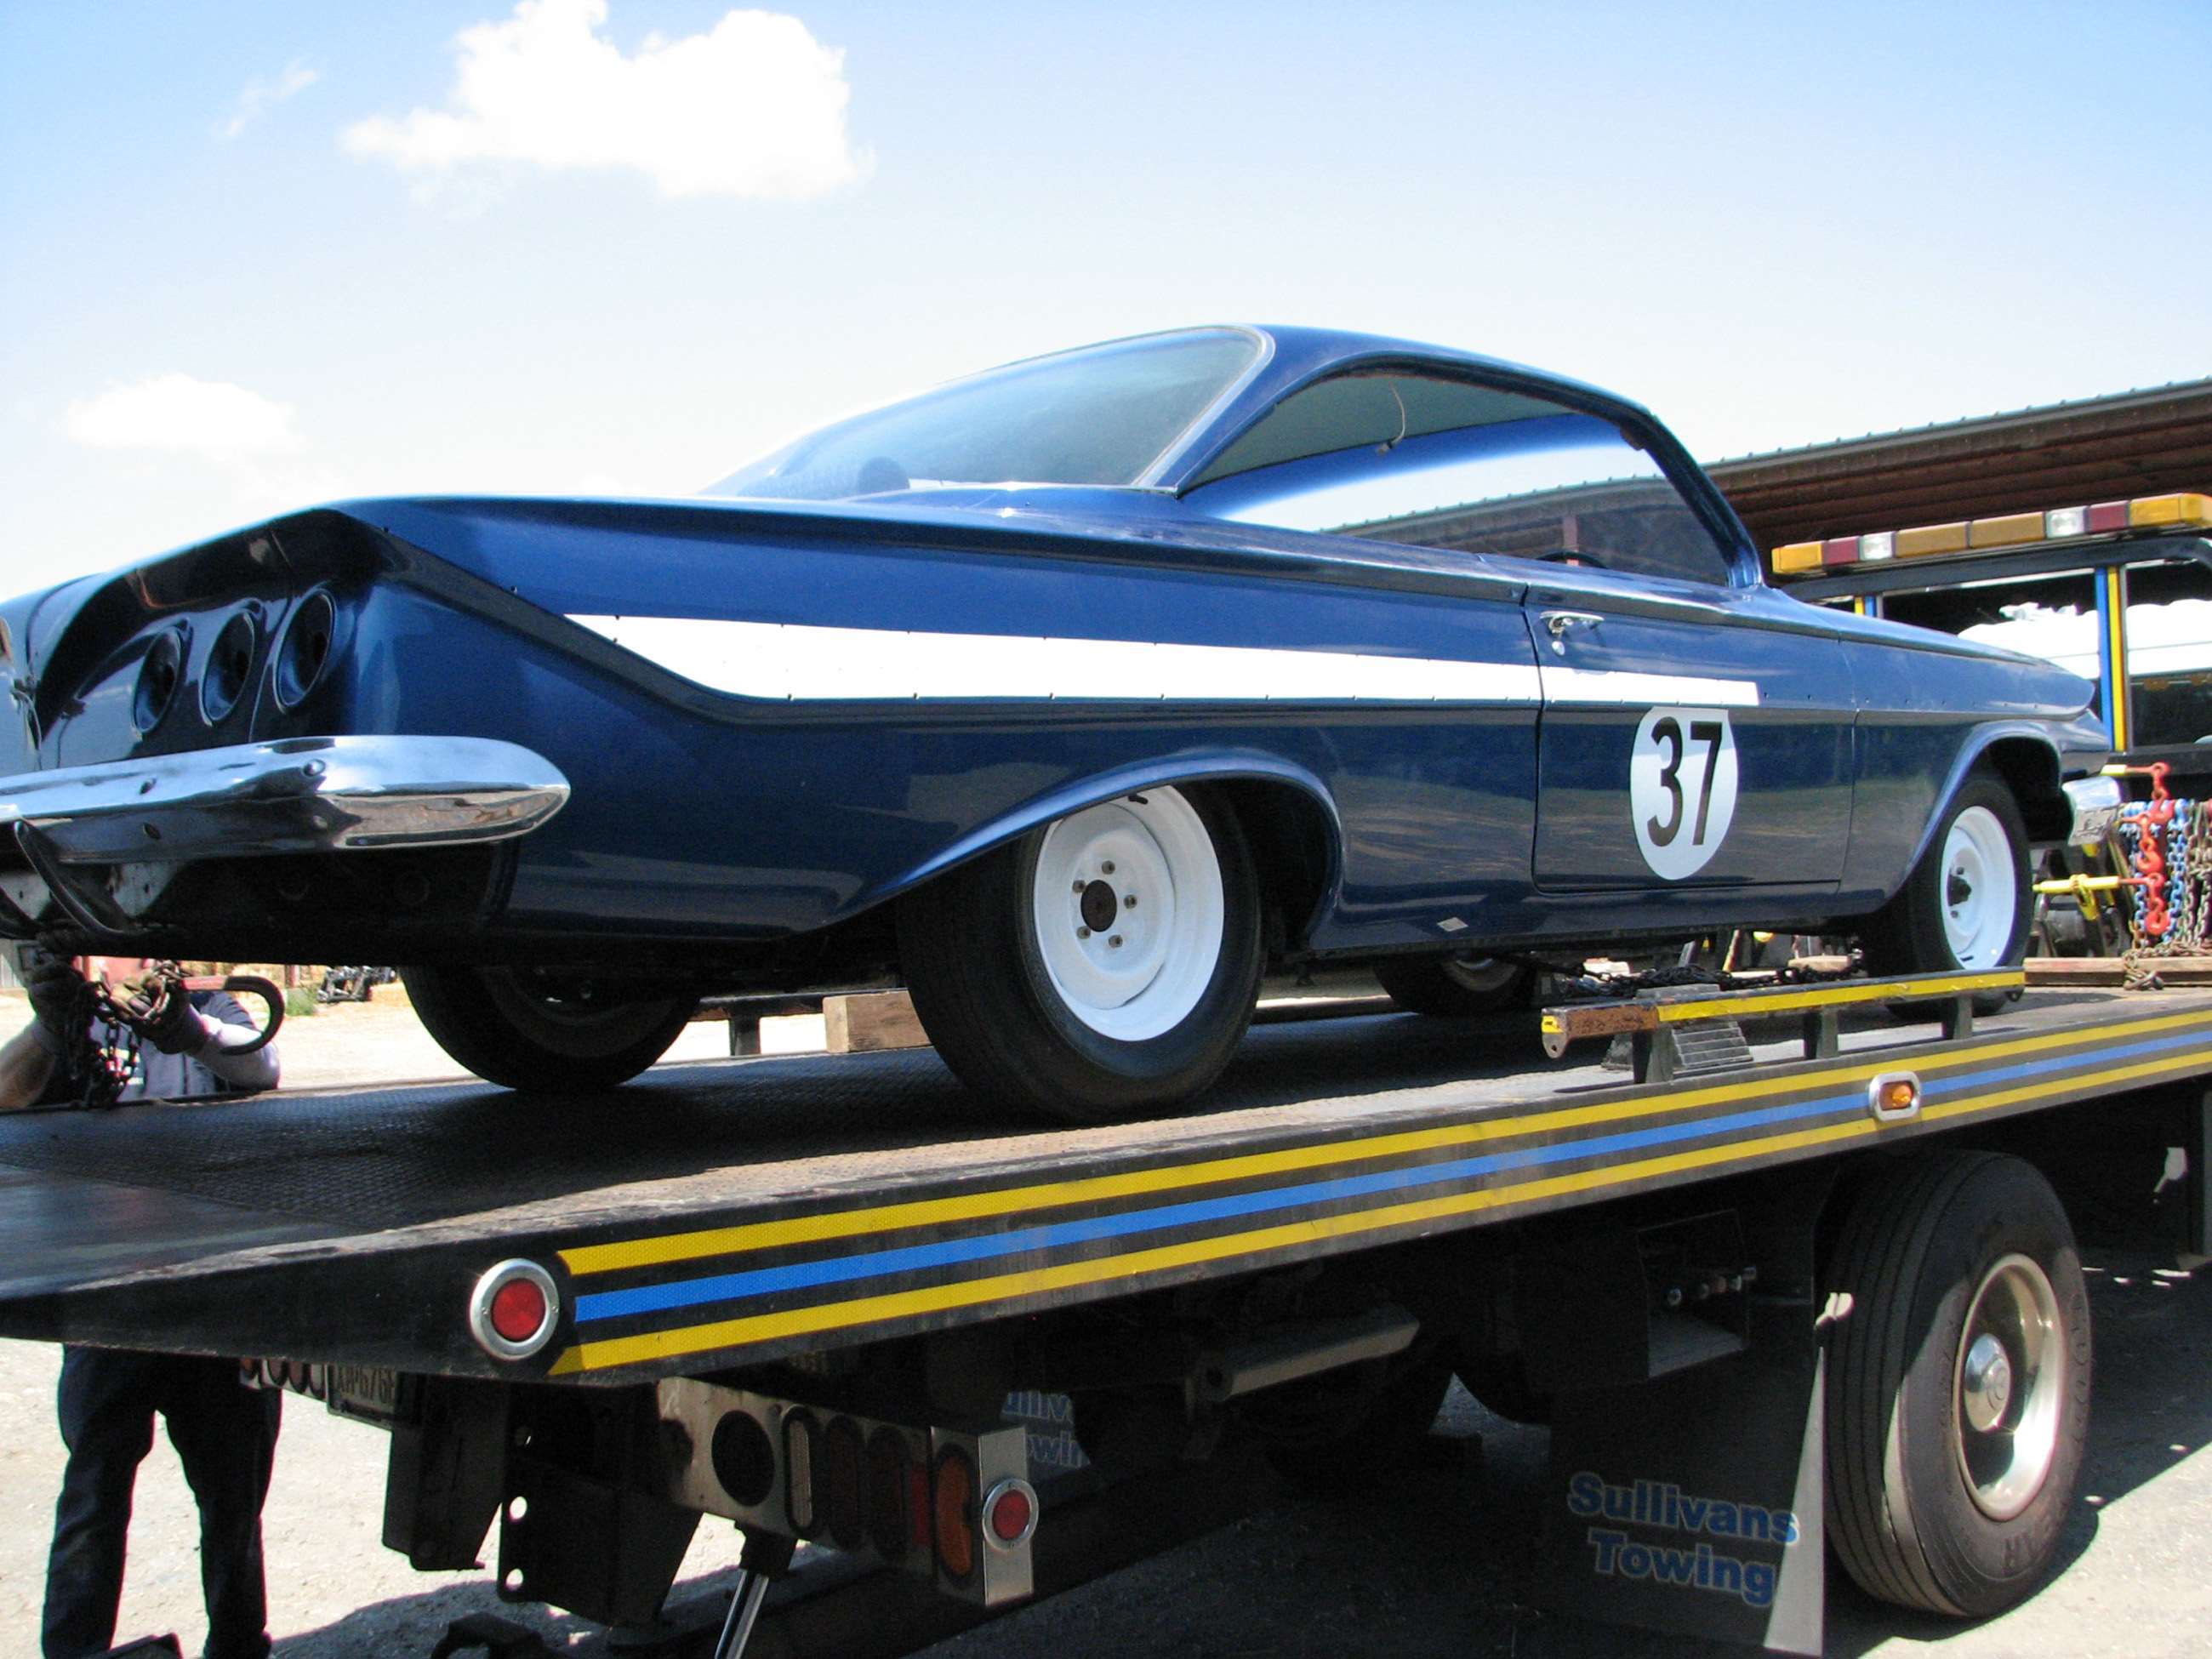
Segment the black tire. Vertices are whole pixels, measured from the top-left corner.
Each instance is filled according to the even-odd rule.
[[[415,966],[400,969],[400,978],[424,1027],[450,1057],[481,1078],[509,1088],[531,1091],[575,1092],[613,1086],[647,1069],[666,1052],[698,1006],[696,996],[594,1003],[580,996],[559,996],[533,987],[524,970],[494,967]]]
[[[1939,818],[1927,850],[1897,896],[1862,925],[1860,937],[1868,970],[1881,975],[1982,969],[2019,964],[2024,958],[2032,921],[2030,853],[2024,823],[2010,788],[1995,773],[1983,768],[1970,773]],[[1995,819],[2008,853],[2009,869],[2002,877],[2009,884],[2013,902],[2011,925],[2001,947],[1970,951],[1972,961],[1963,961],[1954,942],[1947,905],[1947,852],[1954,826],[1969,813],[1985,813]],[[2009,998],[2001,992],[1976,998],[1978,1012],[1996,1012]]]
[[[1454,1372],[1448,1353],[1433,1348],[1423,1353],[1327,1372],[1256,1394],[1239,1402],[1243,1423],[1259,1440],[1269,1463],[1291,1484],[1318,1497],[1341,1497],[1372,1492],[1418,1460],[1450,1388]]]
[[[1468,1018],[1526,1006],[1535,971],[1524,965],[1489,957],[1395,957],[1378,963],[1374,971],[1383,989],[1403,1009],[1431,1017],[1449,1018]]]
[[[1869,1595],[1897,1605],[1957,1616],[1990,1615],[2025,1598],[2052,1565],[2080,1471],[2090,1408],[2091,1343],[2087,1297],[2067,1217],[2048,1183],[2026,1162],[1994,1154],[1936,1152],[1885,1171],[1857,1195],[1839,1235],[1827,1285],[1851,1300],[1831,1334],[1826,1358],[1828,1538],[1846,1570]],[[1976,1312],[2010,1309],[2012,1290],[2038,1279],[2051,1297],[2047,1318],[2008,1323]],[[2006,1357],[2008,1389],[1972,1388],[1967,1366],[1988,1340]]]
[[[902,968],[918,1016],[941,1057],[972,1090],[1073,1123],[1109,1122],[1171,1105],[1202,1091],[1221,1073],[1250,1021],[1263,967],[1260,889],[1251,854],[1233,813],[1199,790],[1156,789],[1126,799],[1140,811],[1194,811],[1219,878],[1221,928],[1218,951],[1190,1008],[1165,1030],[1130,1041],[1102,1033],[1078,1014],[1048,966],[1033,900],[1052,824],[970,862],[920,888],[902,902],[896,922]],[[1205,966],[1199,962],[1188,969],[1194,987]],[[1079,826],[1088,815],[1078,813],[1060,823]],[[1105,901],[1109,908],[1131,896],[1117,893]]]

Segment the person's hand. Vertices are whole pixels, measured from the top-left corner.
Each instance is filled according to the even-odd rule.
[[[34,944],[25,943],[19,951],[19,969],[34,1016],[33,1030],[41,1044],[58,1055],[64,1053],[70,1042],[89,1024],[89,1010],[85,994],[87,984],[69,959],[53,955]]]
[[[192,1005],[191,996],[181,986],[171,986],[151,1020],[145,1023],[142,1031],[144,1040],[165,1054],[196,1056],[207,1046],[210,1037],[203,1018]]]

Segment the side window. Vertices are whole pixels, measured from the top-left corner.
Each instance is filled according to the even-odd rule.
[[[2212,738],[2212,569],[2191,560],[2134,565],[2127,568],[2124,628],[2131,745],[2197,744]]]
[[[1931,629],[2042,659],[2094,681],[2100,675],[2100,657],[2094,579],[2087,570],[2047,575],[1999,579],[1884,596],[1882,609],[1886,618]]]
[[[1607,420],[1523,393],[1435,376],[1362,372],[1321,382],[1286,398],[1207,467],[1186,493],[1193,506],[1232,520],[1512,557],[1552,559],[1632,574],[1716,584],[1730,580],[1727,555],[1654,459]]]

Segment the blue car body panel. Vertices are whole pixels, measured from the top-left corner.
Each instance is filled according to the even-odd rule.
[[[777,941],[848,923],[962,860],[1085,805],[1163,784],[1237,780],[1311,856],[1308,902],[1287,920],[1291,950],[1382,952],[1453,942],[1611,939],[1863,915],[1903,882],[1944,799],[1993,743],[2040,746],[2089,748],[2088,684],[2052,667],[1930,634],[1808,607],[1760,586],[1754,556],[1725,503],[1648,414],[1600,392],[1465,354],[1316,331],[1274,330],[1249,375],[1139,489],[1019,485],[902,491],[841,503],[401,498],[322,507],[4,606],[21,720],[0,741],[9,774],[319,732],[496,738],[536,750],[570,780],[567,807],[512,846],[463,929],[474,940],[653,943]],[[1693,584],[1224,521],[1187,484],[1290,389],[1365,363],[1469,370],[1620,422],[1662,461],[1729,556],[1727,584]],[[330,594],[338,619],[328,674],[289,706],[262,682],[222,719],[134,723],[141,669],[156,635],[181,629],[191,697],[227,620],[247,611],[270,650],[313,592]],[[1733,820],[1686,874],[1659,875],[1626,807],[1638,725],[1679,702],[1684,744],[1729,746]],[[1596,617],[1555,632],[1557,613]]]

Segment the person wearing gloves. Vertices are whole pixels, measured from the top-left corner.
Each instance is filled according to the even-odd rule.
[[[201,1574],[208,1620],[207,1659],[264,1659],[270,1651],[259,1522],[278,1431],[279,1394],[243,1388],[237,1362],[222,1358],[65,1346],[57,1405],[68,1459],[57,1507],[42,1623],[43,1659],[87,1659],[112,1647],[124,1577],[125,1538],[137,1466],[151,1449],[155,1414],[161,1416],[198,1503],[202,1527]],[[258,1035],[247,1010],[222,991],[168,996],[143,1036],[137,1069],[123,1086],[122,1099],[175,1099],[253,1092],[276,1086],[280,1072],[274,1046],[240,1054]],[[29,945],[20,947],[21,973],[35,1017],[23,1032],[0,1048],[0,1111],[68,1103],[76,1076],[64,1057],[85,1036],[93,1014],[87,985],[71,963]],[[116,1035],[94,1026],[95,1042]]]

